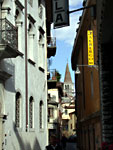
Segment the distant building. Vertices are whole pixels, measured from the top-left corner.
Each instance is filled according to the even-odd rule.
[[[54,70],[50,70],[50,77],[48,80],[48,127],[49,139],[53,133],[54,134],[55,134],[60,141],[63,134],[64,134],[67,136],[72,135],[75,133],[76,127],[76,119],[77,121],[75,114],[75,98],[74,85],[72,82],[70,73],[68,64],[67,63],[66,69],[64,83],[60,82],[58,76],[57,78],[57,74],[59,77],[59,73]]]
[[[67,62],[66,68],[64,80],[63,87],[63,96],[61,101],[62,113],[62,124],[61,122],[62,128],[62,134],[65,134],[67,136],[71,135],[75,133],[73,129],[73,133],[72,131],[73,127],[72,127],[74,123],[76,126],[76,119],[72,119],[71,121],[71,114],[72,112],[75,116],[75,96],[74,83],[72,81],[69,69],[68,63]]]
[[[57,71],[53,70],[55,71],[52,70],[52,76],[48,81],[48,131],[49,139],[50,141],[50,137],[53,135],[56,135],[59,140],[61,139],[61,127],[60,129],[61,123],[61,105],[60,107],[62,92],[62,83],[58,82],[57,77],[56,78],[57,74],[55,72]]]
[[[68,137],[71,135],[72,135],[76,133],[75,131],[76,127],[76,123],[77,119],[75,113],[75,101],[73,100],[71,101],[69,101],[61,102],[62,112],[62,119],[61,124],[62,128],[61,132],[62,130],[62,136],[63,134]]]
[[[58,90],[57,88],[55,89],[49,89],[48,92],[49,97],[50,96],[48,100],[48,126],[49,132],[48,131],[49,135],[50,138],[52,134],[58,135],[58,131],[59,133],[58,128],[58,122],[59,124],[58,119],[59,112],[58,107],[59,100],[58,93],[59,95]]]
[[[70,119],[69,122],[69,126],[68,124],[69,127],[70,135],[76,134],[76,128],[77,130],[76,126],[77,122],[77,118],[75,114],[75,111],[74,111],[70,113],[69,114]]]

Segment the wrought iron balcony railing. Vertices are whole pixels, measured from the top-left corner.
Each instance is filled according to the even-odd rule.
[[[0,19],[0,44],[7,44],[8,45],[14,49],[16,49],[17,51],[18,47],[18,32],[17,27],[13,26],[5,17],[4,19]]]
[[[48,54],[48,58],[52,57],[50,56],[55,56],[56,52],[56,38],[54,37],[47,37],[47,42]]]

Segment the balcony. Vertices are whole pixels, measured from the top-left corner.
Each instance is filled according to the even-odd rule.
[[[18,32],[17,28],[10,23],[7,19],[0,19],[0,59],[9,58],[14,58],[21,54],[18,50]]]
[[[47,37],[47,58],[50,58],[51,56],[55,56],[56,52],[56,38],[54,37]]]

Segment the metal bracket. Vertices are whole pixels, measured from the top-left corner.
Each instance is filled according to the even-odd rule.
[[[97,6],[96,5],[96,4],[88,6],[87,6],[74,10],[68,12],[69,14],[75,12],[79,11],[93,7]]]

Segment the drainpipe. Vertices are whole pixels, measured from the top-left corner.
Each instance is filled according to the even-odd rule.
[[[25,96],[26,102],[26,133],[28,130],[28,71],[27,58],[27,0],[25,0],[25,94],[26,98]]]

